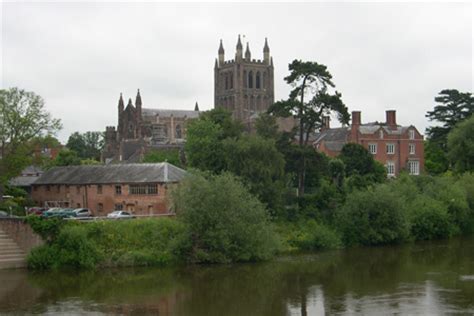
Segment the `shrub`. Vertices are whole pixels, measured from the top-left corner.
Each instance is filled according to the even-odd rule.
[[[41,236],[43,240],[47,242],[51,242],[55,240],[59,234],[60,231],[65,222],[59,218],[44,218],[36,215],[32,215],[25,218],[27,222],[33,230],[36,233]]]
[[[56,257],[58,256],[57,252],[57,248],[49,245],[42,245],[31,250],[27,257],[27,263],[29,268],[37,270],[48,270],[56,267],[58,258]]]
[[[288,237],[288,244],[301,250],[315,250],[336,249],[341,247],[342,243],[340,238],[338,234],[332,229],[327,226],[320,224],[313,220],[311,220],[306,223],[301,225],[293,230]]]
[[[452,222],[445,206],[440,202],[428,197],[420,196],[417,200],[410,204],[411,234],[416,240],[426,240],[450,237],[453,233],[455,228]]]
[[[395,243],[401,242],[407,238],[409,230],[407,217],[404,208],[404,201],[386,185],[380,185],[374,188],[370,188],[365,191],[354,191],[347,196],[345,205],[337,210],[336,217],[336,225],[342,233],[344,243],[348,245],[356,244],[369,245],[375,245]]]
[[[260,201],[249,193],[246,187],[231,174],[225,173],[217,176],[198,174],[188,176],[173,194],[173,200],[178,217],[181,221],[187,225],[187,235],[177,249],[178,254],[185,260],[196,262],[218,263],[263,260],[271,257],[277,248],[277,239],[265,208]]]
[[[81,227],[77,225],[69,225],[62,229],[55,243],[52,247],[57,249],[57,266],[61,267],[84,268],[94,268],[100,260],[99,253],[97,246],[87,235],[86,231]]]

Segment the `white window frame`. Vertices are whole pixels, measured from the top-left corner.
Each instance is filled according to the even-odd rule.
[[[393,161],[387,161],[386,163],[387,177],[394,177],[396,173],[396,169],[395,164]]]
[[[419,175],[420,173],[419,161],[415,160],[412,160],[408,161],[408,170],[410,175]]]
[[[416,145],[414,144],[409,144],[409,154],[411,155],[415,155],[416,153]]]
[[[372,154],[374,155],[377,154],[377,144],[375,143],[369,143],[368,146],[368,151]]]
[[[412,129],[410,129],[409,132],[409,139],[411,139],[411,140],[415,139],[415,131]]]
[[[393,143],[387,143],[386,146],[386,153],[391,155],[395,154],[395,144]],[[388,150],[391,148],[393,150]]]

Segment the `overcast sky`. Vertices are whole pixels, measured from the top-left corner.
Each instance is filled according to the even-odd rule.
[[[362,122],[385,120],[385,109],[396,109],[398,123],[404,125],[414,124],[423,133],[429,123],[423,115],[434,106],[433,98],[442,89],[451,88],[472,92],[472,3],[346,3],[262,4],[110,3],[2,3],[1,88],[17,86],[35,92],[45,99],[47,110],[63,121],[64,129],[57,135],[64,143],[73,131],[104,130],[106,125],[117,125],[117,103],[120,92],[134,99],[138,87],[141,91],[144,107],[157,108],[193,109],[197,100],[201,109],[213,109],[213,68],[220,38],[223,40],[227,60],[233,58],[238,33],[243,34],[249,43],[253,58],[261,59],[264,40],[267,36],[275,68],[275,100],[287,98],[290,87],[282,80],[288,73],[288,63],[295,59],[314,61],[327,65],[336,85],[350,111],[362,110]]]

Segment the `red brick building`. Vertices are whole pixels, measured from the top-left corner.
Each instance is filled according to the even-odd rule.
[[[171,164],[166,163],[132,164],[92,165],[56,167],[47,171],[36,180],[32,186],[32,198],[37,205],[46,206],[60,205],[64,207],[78,208],[82,207],[89,208],[95,216],[104,216],[114,210],[126,210],[138,215],[158,214],[169,213],[168,193],[170,188],[181,180],[185,175],[185,171]]]
[[[361,111],[356,111],[352,112],[352,123],[350,127],[330,128],[329,123],[329,118],[325,118],[325,125],[316,136],[316,140],[313,144],[316,149],[332,157],[337,156],[340,152],[345,144],[350,142],[360,144],[373,154],[374,158],[386,166],[388,176],[398,176],[401,170],[406,170],[411,174],[418,175],[424,170],[424,156],[423,137],[413,125],[405,126],[398,125],[396,121],[396,111],[389,109],[386,113],[386,122],[381,123],[377,122],[361,124]]]

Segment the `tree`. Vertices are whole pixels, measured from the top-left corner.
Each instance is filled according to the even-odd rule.
[[[80,159],[75,151],[67,149],[62,149],[58,154],[56,158],[51,163],[48,167],[61,166],[81,165],[81,159]]]
[[[470,118],[460,123],[455,127],[452,130],[448,135],[447,150],[448,148],[447,156],[455,171],[461,173],[474,171],[474,116],[471,116]]]
[[[16,88],[12,88],[5,90],[0,90],[0,198],[1,200],[3,189],[3,184],[10,178],[16,176],[30,163],[31,159],[30,152],[31,148],[29,143],[33,138],[50,134],[55,134],[61,127],[60,120],[52,118],[50,113],[45,110],[43,99],[35,93]]]
[[[231,112],[225,109],[221,108],[216,108],[202,113],[199,119],[202,120],[206,120],[212,122],[217,125],[222,129],[222,132],[219,138],[224,139],[230,137],[239,137],[241,134],[244,128],[241,122],[233,119]]]
[[[167,149],[153,150],[146,153],[143,159],[143,163],[149,163],[168,162],[172,164],[181,168],[183,167],[183,164],[181,160],[180,150],[176,148],[177,149]]]
[[[336,114],[340,123],[347,124],[351,118],[348,111],[341,99],[341,94],[336,91],[330,94],[329,88],[336,87],[332,81],[332,76],[325,65],[319,64],[316,62],[304,62],[300,60],[294,60],[289,66],[290,75],[285,77],[285,81],[295,88],[290,92],[289,100],[279,101],[272,105],[269,111],[279,116],[287,117],[293,115],[299,122],[299,147],[307,146],[310,134],[318,128],[322,127],[323,121],[323,117],[332,114]],[[300,196],[304,194],[304,181],[306,166],[306,161],[302,155],[299,162],[302,166],[300,173],[298,175],[298,192]]]
[[[258,117],[255,122],[255,127],[257,135],[258,135],[264,138],[268,138],[277,140],[280,134],[278,131],[278,123],[277,125],[276,117],[268,113],[264,112],[258,116]]]
[[[446,152],[447,136],[454,127],[457,124],[471,116],[474,112],[474,99],[471,93],[468,92],[464,93],[454,89],[446,89],[441,91],[437,97],[435,97],[435,102],[440,103],[434,107],[433,111],[428,111],[426,117],[431,121],[439,122],[442,126],[433,126],[426,129],[429,140],[439,145],[442,150]]]
[[[91,159],[100,160],[101,151],[102,151],[104,143],[103,132],[98,132],[89,131],[82,134],[78,132],[71,134],[66,145],[70,149],[76,152],[81,159]]]
[[[382,182],[386,177],[385,168],[381,168],[371,155],[366,148],[359,144],[353,143],[349,143],[344,145],[338,158],[342,160],[345,166],[345,172],[347,176],[358,175],[364,176],[368,176],[372,180],[376,182]]]
[[[230,173],[224,173],[220,175],[207,175],[198,173],[190,175],[184,179],[173,193],[172,198],[178,220],[182,221],[189,229],[179,248],[181,256],[192,262],[224,263],[231,262],[257,261],[270,258],[277,249],[277,239],[270,222],[268,214],[263,204],[255,197],[248,192],[247,188]]]
[[[425,170],[430,174],[434,175],[438,175],[443,173],[447,171],[449,167],[449,162],[444,151],[439,145],[432,141],[424,141],[424,143]]]
[[[240,177],[249,187],[251,193],[258,197],[261,201],[267,205],[269,210],[275,215],[283,206],[283,197],[285,190],[285,176],[284,172],[285,162],[282,154],[276,149],[274,140],[264,139],[258,136],[244,136],[238,139],[229,138],[224,141],[224,151],[226,159],[226,164],[225,169]]]

